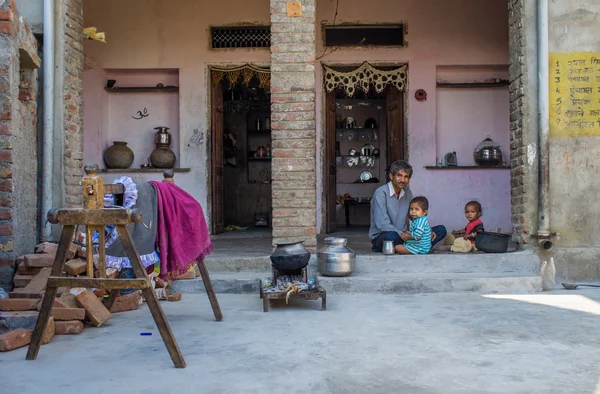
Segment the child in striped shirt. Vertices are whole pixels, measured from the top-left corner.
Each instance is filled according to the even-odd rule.
[[[427,215],[429,206],[428,201],[425,197],[420,196],[412,199],[410,203],[409,214],[412,222],[408,231],[402,230],[401,238],[405,243],[395,246],[395,252],[398,254],[428,254],[432,246],[431,237],[431,229],[429,224]]]

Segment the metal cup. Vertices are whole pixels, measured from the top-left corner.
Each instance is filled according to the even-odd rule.
[[[383,242],[383,246],[382,248],[383,254],[387,255],[391,255],[395,253],[393,241],[389,240],[387,240]]]

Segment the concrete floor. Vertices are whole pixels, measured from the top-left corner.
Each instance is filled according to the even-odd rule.
[[[180,303],[162,303],[187,362],[187,369],[174,369],[146,307],[136,311],[117,314],[102,328],[87,327],[81,335],[55,337],[50,344],[43,346],[36,361],[25,361],[26,348],[0,354],[0,392],[7,393],[287,393],[600,393],[600,334],[598,328],[600,309],[600,291],[591,289],[515,296],[465,294],[395,295],[335,295],[328,298],[328,311],[321,313],[319,301],[307,301],[289,306],[281,305],[264,314],[258,295],[218,295],[226,320],[215,323],[205,294],[186,294]],[[140,336],[140,332],[152,332],[153,336]]]
[[[259,257],[268,256],[273,252],[271,229],[251,228],[251,229],[239,231],[233,231],[211,236],[214,249],[208,259],[214,259],[238,257]],[[323,239],[330,236],[347,238],[347,245],[359,255],[373,255],[371,249],[372,245],[368,237],[368,227],[341,227],[335,233],[318,235],[318,249],[324,245]],[[440,243],[434,249],[434,253],[439,253],[450,254],[448,247],[444,248]],[[517,247],[516,243],[510,242],[508,252],[515,251]],[[484,252],[474,252],[469,255],[473,255]]]

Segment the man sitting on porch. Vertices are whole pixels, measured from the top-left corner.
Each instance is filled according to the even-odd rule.
[[[408,186],[413,173],[413,169],[411,165],[401,159],[391,164],[388,175],[389,179],[388,183],[377,188],[371,200],[371,211],[369,237],[372,243],[372,251],[381,253],[384,241],[393,241],[394,246],[403,243],[401,236],[402,230],[407,229],[407,217],[410,202],[413,198],[413,194]],[[432,227],[432,246],[443,239],[447,233],[446,228],[441,225]]]

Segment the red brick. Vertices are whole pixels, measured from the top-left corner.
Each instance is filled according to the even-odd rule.
[[[0,21],[4,21],[13,22],[14,18],[14,15],[11,9],[5,11],[5,10],[0,9]]]
[[[37,245],[36,245],[35,249],[35,253],[39,254],[40,253],[50,254],[54,256],[55,256],[58,248],[58,244],[49,242],[44,242]]]
[[[36,275],[35,275],[31,281],[25,288],[30,290],[39,291],[45,290],[46,288],[47,281],[51,274],[52,269],[49,267],[45,267]]]
[[[50,342],[53,337],[55,333],[55,324],[54,317],[50,316],[47,323],[42,335],[41,344],[46,344]]]
[[[75,297],[76,296],[69,292],[65,292],[60,296],[60,300],[66,307],[73,308],[79,308],[79,306],[76,301]]]
[[[55,298],[52,308],[69,308],[71,307],[62,302],[59,298]],[[37,306],[36,309],[39,311],[41,308],[42,302],[40,301]]]
[[[6,209],[4,210],[0,210],[0,220],[12,220],[12,213],[10,210],[6,210]],[[0,170],[0,176],[1,174],[3,169],[1,167]],[[9,170],[10,172],[10,169]],[[12,177],[12,174],[11,175]]]
[[[12,267],[15,265],[15,261],[13,257],[0,257],[0,267]]]
[[[75,296],[77,302],[79,306],[85,309],[86,313],[85,312],[86,317],[94,326],[98,327],[110,319],[111,313],[91,291],[87,290]]]
[[[12,163],[12,151],[10,150],[0,150],[0,162],[5,161],[3,162],[8,162]]]
[[[0,21],[0,34],[4,34],[8,35],[13,36],[14,32],[14,26],[12,22],[4,21]]]
[[[138,291],[133,292],[133,293],[117,297],[114,304],[111,309],[111,313],[115,313],[133,310],[140,308],[141,296]]]
[[[13,289],[13,291],[9,293],[9,298],[30,298],[39,299],[43,298],[45,292],[41,291],[36,291],[28,289],[22,288],[16,288],[18,289]]]
[[[83,328],[83,322],[76,320],[72,321],[55,321],[55,335],[63,335],[78,334],[82,332]]]
[[[19,100],[22,101],[33,101],[35,98],[33,92],[28,91],[24,90],[21,90],[19,94]]]
[[[12,135],[10,124],[7,122],[0,122],[0,135]],[[1,74],[2,64],[1,66],[0,64],[0,76]]]
[[[0,192],[13,192],[14,190],[12,180],[2,180],[4,181],[0,181]]]
[[[9,73],[9,65],[5,64],[0,64],[0,75],[8,75]],[[0,20],[2,20],[2,10],[0,10]]]
[[[42,267],[33,267],[29,268],[24,264],[26,263],[22,262],[18,264],[18,268],[17,270],[18,274],[28,275],[32,275],[32,276],[37,274],[41,271]]]
[[[66,258],[67,260],[71,260],[75,258],[80,247],[76,244],[74,243],[70,243],[69,248],[69,249],[67,252]]]
[[[24,260],[25,264],[28,268],[51,267],[53,266],[55,256],[50,254],[42,253],[38,254],[29,254],[24,256]]]
[[[85,260],[81,259],[75,259],[69,261],[65,263],[65,266],[64,271],[68,274],[74,276],[80,275],[86,272],[87,270],[87,263]]]
[[[36,309],[37,305],[39,304],[39,300],[35,299],[0,299],[0,311],[23,311]]]
[[[85,320],[85,309],[81,308],[59,308],[53,307],[51,311],[51,316],[56,320],[60,321],[81,320]]]
[[[19,329],[17,330],[9,331],[4,334],[0,335],[0,352],[8,351],[24,346],[28,345],[31,340],[32,330]]]
[[[13,234],[13,228],[12,224],[1,224],[0,227],[0,236],[12,236]]]
[[[25,275],[17,273],[14,277],[13,280],[13,285],[17,288],[23,288],[27,286],[31,281],[34,277],[36,275]]]
[[[3,195],[5,196],[0,196],[0,207],[11,207],[12,205],[12,197],[9,195]]]
[[[96,296],[97,297],[103,297],[108,295],[109,294],[106,289],[95,288],[94,287],[93,292]]]

